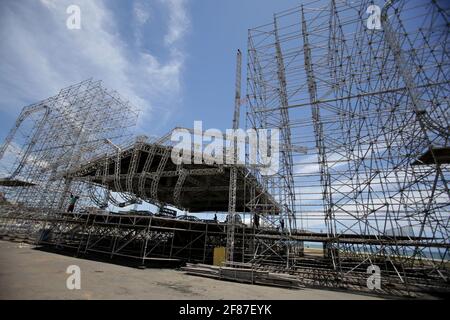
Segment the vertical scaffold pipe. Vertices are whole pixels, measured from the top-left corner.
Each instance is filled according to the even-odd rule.
[[[237,169],[236,165],[237,161],[237,142],[235,138],[231,143],[235,146],[232,148],[233,152],[233,163],[230,169],[229,199],[228,213],[227,218],[227,235],[226,256],[227,262],[232,263],[234,259],[235,222],[236,210],[237,184]],[[235,90],[235,104],[233,120],[233,129],[236,130],[239,128],[239,121],[241,97],[241,73],[242,57],[241,52],[238,48],[237,54]]]

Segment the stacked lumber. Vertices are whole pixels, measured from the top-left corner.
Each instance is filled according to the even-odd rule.
[[[186,267],[180,268],[187,273],[187,274],[212,278],[246,283],[266,285],[290,288],[302,288],[303,286],[299,278],[293,275],[272,273],[272,272],[261,270],[257,270],[244,266],[240,268],[236,267],[223,267],[201,264],[187,264]]]
[[[198,276],[202,276],[212,278],[219,278],[219,274],[216,266],[201,264],[190,264],[188,263],[185,267],[181,267],[181,270],[185,271],[188,274]]]
[[[35,244],[36,240],[37,239],[33,236],[18,234],[2,234],[1,236],[0,234],[0,239],[6,241],[17,242],[21,242],[29,244]]]

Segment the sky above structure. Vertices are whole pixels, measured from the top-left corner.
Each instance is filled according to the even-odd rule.
[[[102,80],[105,87],[116,90],[142,111],[137,134],[162,135],[177,126],[192,127],[194,120],[203,120],[205,128],[225,129],[231,126],[234,100],[235,54],[238,48],[245,52],[247,45],[247,29],[269,22],[273,13],[298,5],[298,1],[248,0],[244,1],[174,0],[137,0],[131,1],[107,0],[57,0],[0,1],[0,114],[0,138],[3,140],[22,107],[56,94],[60,89],[88,78]],[[70,15],[66,11],[70,5],[77,5],[81,11],[81,30],[67,29],[66,22]]]

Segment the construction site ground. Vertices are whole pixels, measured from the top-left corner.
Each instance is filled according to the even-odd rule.
[[[187,275],[181,271],[165,268],[153,268],[141,269],[93,260],[81,259],[74,257],[38,250],[29,244],[5,241],[0,241],[0,299],[160,299],[164,300],[173,299],[193,299],[197,300],[212,299],[230,299],[247,300],[270,299],[380,299],[378,297],[347,292],[306,288],[297,290],[237,283]],[[66,284],[67,279],[70,275],[66,273],[67,267],[74,264],[81,268],[81,289],[68,290]]]

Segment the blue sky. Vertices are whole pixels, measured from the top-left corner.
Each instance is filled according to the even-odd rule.
[[[55,94],[62,88],[88,78],[102,80],[107,88],[115,89],[142,111],[137,132],[152,135],[164,134],[176,126],[193,127],[193,120],[203,120],[205,129],[214,128],[224,129],[231,126],[234,93],[235,53],[239,47],[245,53],[247,46],[247,29],[272,21],[273,13],[298,5],[300,1],[250,0],[217,1],[209,0],[136,0],[132,1],[112,0],[19,0],[2,0],[0,4],[0,139],[4,139],[22,107]],[[67,15],[66,10],[73,3],[81,8],[81,30],[69,30],[66,26]],[[245,58],[244,54],[243,73],[243,91],[245,84]]]

